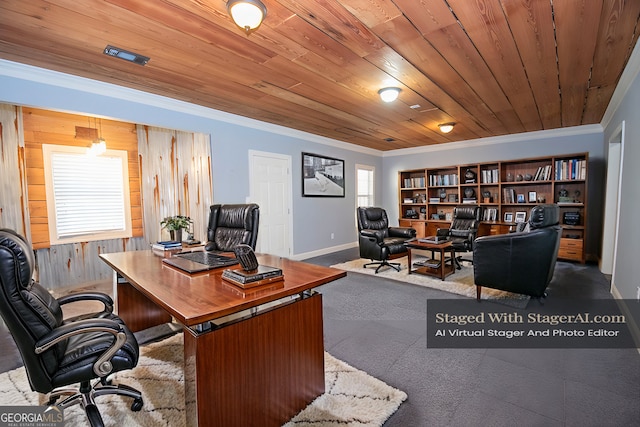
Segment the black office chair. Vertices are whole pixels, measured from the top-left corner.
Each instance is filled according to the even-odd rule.
[[[476,205],[462,205],[454,208],[452,222],[449,229],[437,229],[437,235],[447,235],[452,242],[452,247],[457,254],[455,260],[458,269],[461,269],[460,261],[467,261],[473,263],[472,259],[463,259],[461,253],[473,251],[473,247],[482,213],[482,209]]]
[[[400,270],[400,264],[389,262],[389,259],[400,257],[407,253],[407,249],[404,243],[410,239],[415,239],[416,235],[416,229],[405,227],[389,227],[389,221],[385,210],[377,207],[357,207],[357,213],[360,257],[373,260],[374,262],[364,264],[364,268],[373,265],[377,266],[375,273],[378,273],[381,268],[385,266],[391,267],[398,271]]]
[[[246,244],[250,246],[255,250],[257,240],[259,223],[259,208],[257,204],[218,204],[210,206],[210,211],[207,232],[208,243],[204,246],[206,251],[221,251],[226,252],[231,251],[239,244]]]
[[[96,292],[72,294],[56,299],[43,287],[32,279],[35,266],[35,258],[30,243],[12,230],[0,229],[0,312],[20,352],[32,390],[48,395],[48,404],[52,405],[64,396],[68,396],[56,405],[62,410],[76,404],[81,404],[92,426],[103,426],[103,421],[93,398],[109,394],[117,394],[133,398],[132,411],[139,411],[144,404],[140,391],[124,385],[112,385],[108,379],[109,374],[134,368],[138,362],[139,348],[136,339],[120,318],[112,313],[113,301],[108,295]],[[64,319],[61,305],[82,300],[100,301],[104,306],[103,311]],[[78,388],[68,387],[80,383]]]

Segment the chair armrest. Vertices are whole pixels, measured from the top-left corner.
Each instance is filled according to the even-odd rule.
[[[111,313],[113,312],[113,305],[114,307],[113,299],[109,295],[99,292],[81,292],[63,296],[57,299],[58,304],[62,305],[74,302],[85,301],[90,300],[102,302],[104,305],[104,311]]]
[[[384,237],[382,230],[364,229],[360,231],[360,235],[376,242],[382,242]]]
[[[98,319],[91,319],[81,320],[60,326],[39,339],[35,344],[35,353],[40,354],[48,350],[53,346],[76,335],[100,332],[104,332],[112,334],[115,338],[114,342],[93,365],[93,370],[99,377],[103,377],[107,375],[112,371],[113,367],[110,360],[113,356],[126,342],[126,334],[123,325],[111,319],[100,318]]]
[[[416,230],[412,228],[408,227],[389,227],[389,236],[392,237],[400,237],[411,238],[416,236]]]

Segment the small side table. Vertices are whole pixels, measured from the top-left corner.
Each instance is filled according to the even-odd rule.
[[[408,274],[416,273],[421,274],[438,277],[442,280],[449,275],[455,273],[455,251],[450,240],[440,243],[430,242],[422,240],[415,240],[410,242],[405,243],[408,251]],[[422,265],[415,267],[412,263],[412,250],[429,250],[432,254],[432,259],[425,261]],[[439,259],[434,259],[434,252],[438,252],[440,256]],[[446,253],[450,253],[450,258],[445,257]]]

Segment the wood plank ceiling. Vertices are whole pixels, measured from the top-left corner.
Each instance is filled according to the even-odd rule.
[[[1,0],[0,5],[0,54],[1,58],[129,87],[383,151],[514,133],[599,123],[638,37],[639,0],[263,0],[269,12],[264,24],[248,37],[228,17],[225,0]],[[102,54],[108,44],[152,58],[144,67]],[[390,104],[383,103],[376,92],[387,85],[403,89],[398,100]],[[438,123],[456,122],[455,130],[446,136],[438,131]]]

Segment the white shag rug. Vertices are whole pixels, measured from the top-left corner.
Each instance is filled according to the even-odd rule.
[[[382,267],[376,275],[375,271],[377,265],[366,268],[362,266],[373,261],[366,259],[358,259],[339,264],[333,265],[331,267],[348,271],[414,284],[469,297],[476,299],[476,288],[474,283],[473,268],[471,263],[463,261],[461,269],[446,277],[444,281],[436,277],[413,273],[408,275],[408,261],[407,256],[389,261],[402,264],[399,272],[390,267]],[[525,308],[530,300],[529,296],[483,287],[481,294],[481,299],[494,301],[517,308]],[[418,262],[427,258],[412,255],[412,262]]]
[[[141,355],[137,367],[130,371],[120,372],[114,375],[113,382],[126,384],[141,391],[144,399],[144,408],[139,412],[130,411],[131,399],[117,396],[103,396],[96,399],[106,426],[185,426],[183,359],[183,338],[181,333],[159,342],[149,344],[141,347]],[[325,352],[325,379],[326,391],[285,425],[289,427],[360,426],[381,426],[399,407],[407,397],[406,393],[394,388],[362,371],[356,369]],[[39,405],[39,394],[31,391],[25,371],[23,367],[0,374],[0,405]],[[88,426],[88,421],[80,406],[76,405],[65,412],[65,425]]]

